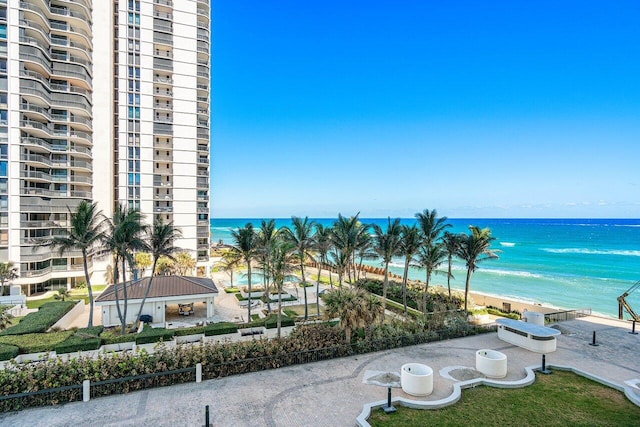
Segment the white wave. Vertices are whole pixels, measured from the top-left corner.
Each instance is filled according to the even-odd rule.
[[[404,269],[404,264],[391,262],[389,263],[389,267],[401,268]]]
[[[640,257],[640,250],[601,250],[581,248],[541,248],[541,250],[547,252],[551,253],[566,254],[577,254],[600,255],[608,255],[631,256]]]
[[[514,247],[516,244],[512,242],[500,242],[500,245],[506,247]]]
[[[482,272],[504,276],[526,277],[527,278],[542,278],[543,276],[539,274],[533,273],[526,271],[502,270],[497,269],[493,269],[479,268],[476,272]]]

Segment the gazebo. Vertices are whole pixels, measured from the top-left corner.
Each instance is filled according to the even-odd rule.
[[[193,304],[203,301],[206,305],[206,318],[214,317],[214,299],[218,294],[217,288],[212,280],[208,278],[198,277],[170,276],[154,276],[141,314],[153,316],[153,323],[165,323],[166,307],[170,305],[178,305],[181,314],[188,315],[193,312]],[[127,323],[134,322],[150,278],[147,277],[126,282],[117,286],[121,310],[123,306],[123,289],[126,285],[127,293]],[[116,305],[115,288],[112,284],[101,295],[95,299],[96,306],[101,307],[102,321],[103,326],[114,326],[120,324]]]

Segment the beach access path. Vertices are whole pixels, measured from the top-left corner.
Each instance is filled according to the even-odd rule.
[[[434,368],[434,393],[424,400],[438,400],[452,393],[454,381],[439,374],[440,369],[455,366],[475,368],[475,351],[486,348],[497,350],[508,356],[508,374],[505,380],[517,380],[525,377],[524,366],[540,365],[542,356],[498,340],[496,333],[481,335],[407,347],[386,351],[205,381],[199,384],[191,383],[99,398],[90,401],[32,409],[0,415],[0,425],[23,426],[58,426],[81,425],[104,426],[140,426],[204,425],[205,405],[210,405],[211,423],[216,426],[353,426],[364,404],[386,399],[387,388],[362,383],[369,371],[399,372],[402,364],[410,362],[424,363]],[[558,338],[558,350],[547,355],[547,364],[572,366],[621,385],[627,381],[640,380],[640,335],[630,335],[630,323],[595,317],[588,317],[557,324],[563,333]],[[598,347],[590,346],[593,330],[597,333]],[[392,395],[409,397],[396,387]]]

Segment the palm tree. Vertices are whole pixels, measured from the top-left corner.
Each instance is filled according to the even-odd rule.
[[[359,240],[363,240],[359,236],[367,233],[367,227],[362,225],[358,219],[359,213],[354,216],[349,218],[343,217],[340,213],[333,225],[332,242],[337,253],[340,253],[340,258],[347,260],[345,270],[347,271],[349,282],[352,282],[351,275],[351,268],[357,245]]]
[[[134,329],[139,323],[144,306],[155,275],[156,266],[160,257],[165,257],[174,260],[173,254],[177,249],[175,246],[175,241],[182,237],[181,229],[175,227],[173,222],[164,223],[161,216],[159,216],[151,229],[147,245],[147,249],[150,253],[153,260],[152,264],[151,275],[147,284],[141,304],[134,323]]]
[[[251,322],[251,283],[251,264],[256,256],[257,246],[257,235],[251,223],[247,223],[244,227],[236,230],[232,230],[232,237],[235,244],[232,248],[232,251],[236,252],[243,260],[247,267],[248,283],[248,322]]]
[[[341,326],[345,331],[346,343],[350,345],[352,331],[357,328],[366,324],[372,319],[376,318],[375,314],[384,313],[383,307],[376,307],[370,301],[366,292],[358,288],[345,288],[341,287],[330,291],[326,293],[323,299],[325,304],[325,314],[328,319],[339,317]],[[368,310],[370,306],[374,311],[373,313]]]
[[[437,269],[445,261],[447,254],[441,243],[437,243],[430,246],[423,246],[418,253],[418,265],[426,270],[426,277],[425,286],[423,294],[423,312],[426,313],[426,307],[428,288],[432,274],[437,273]]]
[[[308,320],[308,311],[307,290],[304,266],[307,260],[312,259],[311,254],[314,244],[313,232],[315,223],[307,217],[303,219],[295,216],[292,219],[292,229],[287,228],[283,228],[284,238],[290,242],[295,246],[299,260],[299,265],[301,273],[304,293],[304,301],[305,309],[304,320]]]
[[[444,248],[447,254],[448,264],[447,278],[448,294],[451,298],[451,293],[450,280],[454,277],[452,273],[452,261],[453,257],[456,253],[459,245],[460,237],[459,235],[455,234],[445,231],[442,238]]]
[[[270,253],[269,274],[277,288],[278,298],[277,325],[277,337],[280,338],[281,333],[282,299],[283,287],[285,280],[291,279],[298,263],[298,257],[295,246],[291,241],[280,239],[274,239],[270,245]]]
[[[364,260],[375,260],[377,257],[377,255],[373,249],[373,240],[371,236],[368,232],[369,225],[364,225],[359,227],[356,239],[354,259],[357,255],[358,260],[358,266],[356,270],[356,281],[360,279],[360,274]]]
[[[270,314],[271,310],[269,292],[271,278],[270,275],[270,266],[272,250],[272,246],[278,234],[275,223],[275,220],[272,219],[268,220],[262,220],[260,229],[257,236],[258,251],[257,256],[262,267],[264,278],[265,295],[267,303],[267,312]]]
[[[382,307],[384,312],[386,304],[386,298],[388,283],[389,264],[394,256],[399,255],[400,245],[400,236],[401,230],[399,217],[392,222],[389,216],[387,228],[384,232],[379,225],[373,223],[374,242],[373,249],[382,260],[385,270],[383,286],[383,294]]]
[[[139,270],[140,274],[140,278],[144,277],[144,273],[146,269],[152,266],[153,260],[151,254],[144,252],[138,252],[134,254],[135,267]],[[153,271],[152,269],[151,275],[153,275]]]
[[[197,263],[196,261],[190,253],[186,251],[182,251],[177,253],[174,260],[176,269],[177,275],[184,276],[192,276]]]
[[[237,268],[241,261],[240,256],[236,252],[232,251],[226,251],[222,254],[222,258],[219,265],[221,269],[227,272],[230,276],[230,280],[231,288],[235,287],[234,286],[233,278],[234,276],[234,272]]]
[[[404,256],[405,260],[402,283],[403,301],[404,314],[406,319],[407,313],[407,284],[409,267],[415,255],[418,251],[422,243],[422,240],[420,235],[420,231],[416,224],[410,225],[412,226],[406,225],[401,226],[401,230],[400,253]]]
[[[126,284],[126,264],[133,265],[135,262],[133,254],[136,251],[143,251],[148,248],[143,238],[147,228],[143,222],[144,216],[136,209],[127,209],[122,205],[118,205],[111,220],[107,222],[108,226],[108,230],[105,235],[104,240],[105,245],[114,256],[114,291],[118,315],[121,322],[121,333],[125,334],[128,306],[128,300]],[[123,303],[123,308],[120,307],[118,278],[120,269],[122,277]]]
[[[4,330],[9,327],[11,326],[11,319],[14,317],[10,315],[8,308],[8,306],[0,306],[0,331]]]
[[[490,249],[491,242],[496,238],[491,236],[490,228],[485,228],[481,229],[476,226],[469,226],[470,232],[468,235],[464,234],[460,236],[460,243],[456,252],[457,256],[464,261],[467,268],[467,272],[465,286],[465,294],[464,298],[465,302],[464,309],[467,313],[468,294],[470,286],[470,281],[472,274],[476,269],[479,263],[485,260],[490,259],[498,258],[497,251]]]
[[[14,280],[19,277],[17,268],[11,260],[7,262],[0,262],[0,296],[4,295],[4,288],[5,284]]]
[[[323,265],[327,263],[328,254],[331,248],[331,235],[332,231],[331,227],[325,227],[318,222],[315,226],[315,243],[314,248],[318,256],[317,260],[318,272],[316,287],[317,316],[320,316],[319,291],[319,287],[321,279],[322,269]],[[331,278],[331,271],[329,271],[329,275]]]
[[[436,209],[430,210],[426,209],[421,213],[416,213],[415,215],[424,240],[424,246],[430,246],[436,242],[437,242],[441,235],[447,227],[448,229],[452,225],[447,223],[447,217],[438,218]]]
[[[108,222],[103,213],[98,208],[96,203],[90,203],[84,200],[78,204],[74,212],[68,207],[70,222],[69,220],[70,228],[65,230],[67,234],[65,235],[54,236],[51,240],[44,242],[43,245],[57,248],[61,258],[65,252],[76,250],[80,250],[82,254],[85,279],[87,285],[90,307],[89,312],[88,327],[93,327],[93,317],[94,301],[88,266],[88,258],[92,257],[95,251],[102,243],[105,239],[105,234],[104,230]]]

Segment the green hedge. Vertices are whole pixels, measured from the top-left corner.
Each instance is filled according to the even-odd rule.
[[[144,344],[153,343],[161,341],[171,341],[174,335],[175,330],[170,330],[163,328],[152,328],[148,326],[145,326],[142,332],[137,335],[135,339],[136,344]]]
[[[240,291],[240,289],[236,288],[225,288],[225,293],[230,293],[228,294],[235,293],[239,293]]]
[[[277,315],[271,317],[267,320],[265,322],[265,326],[268,330],[269,329],[277,328]],[[281,327],[284,327],[295,326],[295,321],[291,318],[286,316],[282,316],[281,319]]]
[[[492,315],[499,316],[512,319],[518,320],[522,319],[520,313],[516,311],[506,312],[503,311],[497,308],[490,306],[486,308],[487,313]]]
[[[134,342],[136,338],[136,334],[132,334],[128,333],[122,336],[119,331],[112,330],[110,331],[105,331],[99,335],[105,345],[122,343],[127,342]]]
[[[17,356],[19,352],[19,348],[17,346],[8,344],[0,344],[0,361],[9,360]]]
[[[18,346],[20,354],[44,352],[47,351],[53,351],[56,346],[74,334],[74,331],[63,331],[61,332],[39,333],[35,334],[13,335],[4,336],[0,337],[0,343]]]
[[[200,334],[204,333],[204,327],[202,326],[195,326],[193,327],[184,328],[176,329],[174,331],[174,336],[183,336],[196,334]]]
[[[72,353],[72,352],[81,351],[97,350],[100,346],[102,341],[99,336],[102,332],[104,328],[101,326],[95,326],[95,327],[79,329],[71,336],[54,347],[57,354]]]
[[[228,322],[221,322],[210,324],[204,327],[204,332],[205,336],[210,336],[226,334],[235,333],[238,331],[238,327],[236,324]]]
[[[40,333],[45,332],[75,306],[78,301],[58,301],[54,302],[49,302],[42,305],[37,312],[31,313],[24,317],[20,323],[1,332],[0,336],[17,335]]]

